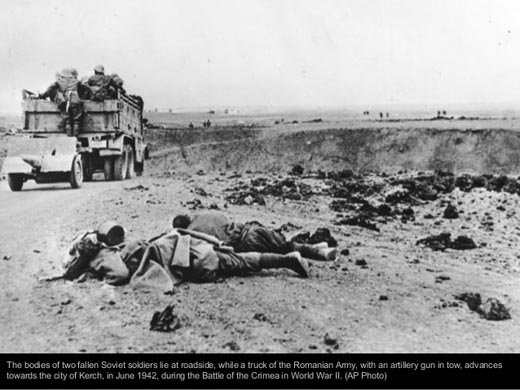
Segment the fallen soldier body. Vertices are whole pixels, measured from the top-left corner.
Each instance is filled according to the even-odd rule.
[[[284,254],[251,252],[237,253],[230,247],[221,246],[216,238],[197,232],[181,229],[174,230],[148,241],[128,238],[118,245],[108,246],[98,241],[95,232],[82,234],[74,241],[67,264],[64,278],[75,279],[83,274],[97,277],[113,285],[129,284],[135,287],[147,286],[160,289],[164,292],[171,291],[174,285],[183,282],[194,282],[198,283],[213,282],[225,277],[255,273],[263,269],[278,268],[290,269],[302,277],[308,277],[308,263],[298,252]]]
[[[248,252],[274,253],[283,254],[294,252],[298,252],[304,257],[315,260],[326,261],[335,260],[338,251],[334,248],[330,248],[324,243],[313,245],[291,242],[287,241],[284,235],[277,231],[270,229],[255,221],[243,224],[229,221],[223,213],[211,212],[205,212],[193,216],[183,215],[177,215],[173,220],[172,224],[174,228],[182,228],[200,232],[213,236],[222,241],[223,245],[232,247],[237,253]]]

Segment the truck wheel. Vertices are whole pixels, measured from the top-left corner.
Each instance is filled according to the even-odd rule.
[[[8,184],[11,190],[11,191],[15,192],[17,191],[21,191],[24,182],[24,178],[23,175],[15,174],[8,174]]]
[[[75,188],[80,188],[83,182],[83,168],[82,164],[81,157],[80,155],[76,155],[73,160],[71,168],[70,177],[70,183],[72,188],[77,189]]]
[[[128,159],[127,164],[126,179],[133,179],[135,176],[134,163],[135,165],[135,158],[133,150],[131,146],[126,144],[125,148],[127,155]]]
[[[124,180],[126,176],[127,169],[128,163],[128,156],[126,148],[123,148],[122,154],[114,157],[114,180]]]
[[[104,168],[103,166],[105,180],[108,181],[114,180],[114,167],[113,158],[109,156],[105,157],[103,162],[104,166]]]

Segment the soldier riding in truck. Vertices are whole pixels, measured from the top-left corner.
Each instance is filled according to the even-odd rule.
[[[78,80],[78,72],[71,67],[56,74],[56,81],[50,85],[44,93],[38,94],[23,90],[23,134],[19,137],[14,137],[8,146],[8,154],[1,172],[7,175],[10,188],[14,191],[21,190],[24,182],[32,178],[38,183],[50,183],[68,181],[74,189],[80,187],[83,181],[90,181],[95,172],[102,171],[106,180],[122,180],[131,178],[142,173],[144,168],[144,160],[149,158],[148,149],[144,142],[143,109],[144,104],[141,97],[134,95],[127,95],[123,87],[123,80],[115,74],[109,76],[104,74],[104,67],[99,65],[94,68],[95,74],[88,79]]]

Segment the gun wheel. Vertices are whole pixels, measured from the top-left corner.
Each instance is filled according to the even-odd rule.
[[[8,174],[8,184],[10,188],[13,192],[21,191],[22,187],[23,187],[24,179],[23,175],[15,174]]]
[[[80,155],[76,155],[73,160],[71,168],[70,177],[70,183],[72,188],[77,189],[75,188],[80,188],[83,183],[83,168],[82,164],[81,157]]]

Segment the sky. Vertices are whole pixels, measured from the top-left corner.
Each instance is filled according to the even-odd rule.
[[[19,112],[22,88],[43,92],[53,80],[56,72],[64,67],[75,67],[82,76],[89,76],[96,64],[104,64],[107,73],[117,72],[124,80],[127,92],[143,96],[147,108],[174,109],[194,107],[276,106],[334,106],[408,104],[509,103],[520,107],[520,1],[492,0],[241,0],[0,0],[0,112]]]

